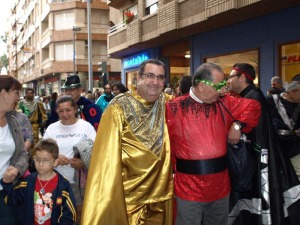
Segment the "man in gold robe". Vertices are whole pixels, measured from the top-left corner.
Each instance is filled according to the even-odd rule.
[[[158,225],[172,225],[172,209],[173,189],[172,172],[170,158],[170,143],[165,118],[165,104],[169,97],[163,93],[166,69],[163,63],[155,59],[150,59],[145,61],[140,65],[138,81],[136,90],[116,96],[110,103],[102,116],[94,145],[88,176],[87,185],[85,193],[81,225],[133,225],[137,224]]]
[[[20,103],[20,107],[25,114],[27,114],[28,117],[32,126],[33,132],[34,141],[33,146],[38,142],[39,138],[39,129],[41,126],[45,126],[46,122],[48,118],[44,107],[42,103],[37,100],[34,99],[34,89],[30,88],[27,88],[25,92],[26,94],[25,99],[21,102]]]

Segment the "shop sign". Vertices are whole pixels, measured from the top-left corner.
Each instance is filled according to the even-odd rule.
[[[150,58],[148,52],[142,52],[142,53],[134,55],[130,57],[124,58],[123,63],[123,68],[125,69],[134,67],[138,67],[142,62]]]
[[[296,55],[282,56],[281,58],[282,64],[287,64],[296,63],[300,63],[300,54]]]

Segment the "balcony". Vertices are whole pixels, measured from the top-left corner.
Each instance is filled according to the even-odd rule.
[[[147,49],[161,46],[167,43],[186,38],[193,35],[216,29],[259,16],[287,8],[296,5],[300,4],[298,0],[292,0],[288,3],[278,0],[243,0],[239,1],[233,0],[189,0],[181,1],[173,0],[159,7],[157,12],[137,19],[127,24],[121,22],[109,30],[108,41],[108,54],[113,57],[120,58],[129,54]],[[108,2],[109,6],[118,8],[127,1],[111,0]],[[274,7],[268,7],[271,2]]]
[[[111,1],[108,0],[107,3],[107,5],[114,8],[119,9],[120,7],[121,6],[128,1],[126,0],[109,0]]]

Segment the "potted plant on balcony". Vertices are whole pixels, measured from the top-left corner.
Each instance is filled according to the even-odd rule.
[[[134,18],[134,13],[129,10],[125,12],[125,23],[127,24],[131,22]]]

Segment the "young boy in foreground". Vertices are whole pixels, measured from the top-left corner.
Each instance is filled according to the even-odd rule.
[[[27,225],[33,225],[41,224],[45,225],[56,224],[72,225],[76,223],[76,204],[74,195],[71,187],[69,181],[56,171],[54,169],[58,164],[58,156],[59,152],[58,147],[55,141],[51,139],[45,139],[40,141],[35,145],[33,153],[35,165],[37,172],[31,174],[24,179],[21,183],[14,187],[13,187],[12,183],[6,183],[5,174],[0,182],[7,196],[7,204],[12,205],[23,205],[24,213],[22,224]],[[6,172],[9,172],[9,168]]]

